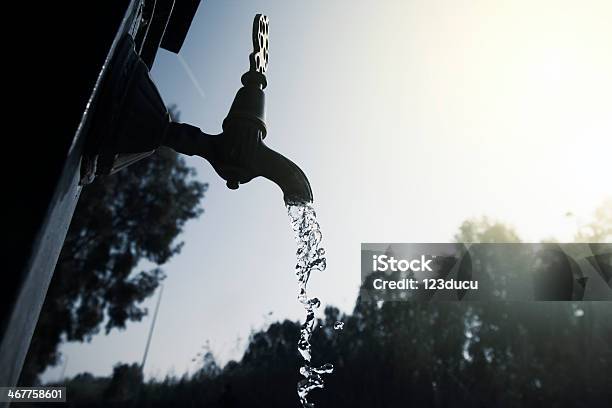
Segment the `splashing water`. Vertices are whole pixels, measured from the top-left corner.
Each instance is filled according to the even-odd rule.
[[[307,283],[313,270],[323,271],[326,267],[325,251],[320,245],[322,237],[313,207],[309,204],[302,204],[298,205],[288,205],[288,212],[298,248],[297,253],[297,262],[295,270],[299,286],[298,300],[304,307],[306,311],[306,318],[301,328],[298,343],[298,349],[305,363],[300,369],[300,374],[305,378],[298,382],[297,391],[302,406],[306,408],[314,407],[314,403],[308,402],[307,397],[310,391],[317,388],[323,388],[324,384],[322,375],[333,373],[333,365],[328,363],[318,367],[311,367],[311,361],[312,353],[310,341],[316,324],[315,311],[320,305],[319,299],[315,297],[311,298],[307,297]]]

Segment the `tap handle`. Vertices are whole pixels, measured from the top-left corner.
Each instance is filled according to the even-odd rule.
[[[249,57],[250,63],[250,71],[258,72],[265,75],[268,65],[269,43],[269,21],[268,17],[262,14],[257,14],[254,19],[252,32],[253,50]]]
[[[250,66],[249,71],[244,74],[241,79],[244,86],[255,86],[261,89],[265,89],[267,85],[267,80],[265,75],[268,65],[269,41],[269,22],[268,17],[262,14],[257,14],[254,20],[252,33],[253,51],[249,56]]]

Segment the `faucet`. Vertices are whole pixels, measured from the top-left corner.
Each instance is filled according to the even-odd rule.
[[[165,146],[183,154],[200,156],[210,162],[215,170],[226,182],[227,188],[234,189],[258,176],[269,179],[280,187],[287,205],[312,202],[313,198],[309,181],[301,169],[290,160],[267,146],[264,142],[267,132],[265,117],[265,89],[267,85],[266,72],[268,64],[269,19],[261,14],[256,14],[253,24],[253,52],[249,55],[250,69],[241,78],[242,86],[238,91],[222,126],[223,132],[217,135],[210,135],[191,125],[172,121],[163,101],[149,75],[148,69],[135,51],[134,43],[129,35],[124,39],[105,85],[107,98],[96,121],[99,135],[89,150],[94,152],[95,164],[85,169],[85,173],[95,168],[95,174],[111,174],[153,153],[158,147]],[[86,173],[81,180],[87,180]]]
[[[241,78],[243,87],[239,89],[222,126],[223,132],[218,135],[207,135],[196,127],[181,123],[170,123],[163,144],[183,154],[200,156],[209,161],[215,170],[227,183],[227,188],[234,189],[258,176],[266,178],[277,184],[283,192],[285,203],[290,204],[308,202],[312,202],[312,194],[309,182],[300,168],[287,158],[271,149],[264,142],[267,132],[265,120],[265,95],[263,91],[267,85],[265,74],[268,63],[268,17],[258,14],[255,18],[253,26],[253,51],[250,55],[250,69]]]

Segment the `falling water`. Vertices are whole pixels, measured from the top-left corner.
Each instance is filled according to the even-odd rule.
[[[304,365],[300,369],[300,374],[305,378],[298,382],[297,390],[302,406],[306,408],[314,407],[314,403],[308,402],[307,397],[310,391],[316,388],[323,388],[324,384],[322,375],[333,372],[333,365],[328,363],[318,367],[311,366],[311,346],[310,341],[316,324],[315,311],[321,304],[317,297],[309,298],[307,294],[307,283],[313,270],[323,271],[326,267],[325,250],[319,245],[322,237],[313,207],[309,204],[301,204],[299,205],[288,205],[288,210],[297,245],[297,262],[295,270],[299,285],[298,301],[304,306],[306,313],[306,318],[301,328],[298,343],[298,349],[304,361]]]

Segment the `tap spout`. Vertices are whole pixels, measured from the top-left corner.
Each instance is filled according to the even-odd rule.
[[[287,205],[294,204],[309,203],[313,201],[313,197],[310,184],[304,172],[293,162],[284,156],[269,148],[262,142],[259,151],[259,171],[262,177],[266,178],[278,185],[284,193],[284,200]]]

